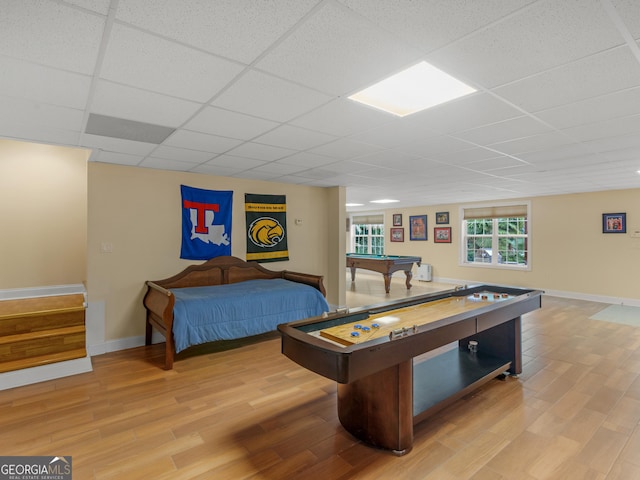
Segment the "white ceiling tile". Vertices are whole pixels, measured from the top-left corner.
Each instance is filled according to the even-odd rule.
[[[176,131],[163,142],[163,145],[200,150],[205,152],[218,153],[223,153],[233,148],[242,143],[242,140],[235,139],[181,129]]]
[[[109,116],[164,126],[177,127],[183,124],[201,108],[202,104],[159,94],[102,80],[97,82],[97,84],[91,107],[91,112]]]
[[[246,170],[232,176],[234,176],[249,179],[269,181],[277,181],[278,174],[269,172],[262,171],[258,171],[254,169]]]
[[[338,136],[348,136],[377,127],[392,121],[388,114],[376,109],[365,108],[360,104],[345,98],[338,98],[331,102],[292,121],[291,124],[297,126]]]
[[[283,159],[278,160],[278,163],[293,165],[303,166],[307,168],[313,168],[331,164],[337,161],[333,158],[322,155],[319,155],[307,152],[298,152]]]
[[[212,158],[213,154],[197,150],[160,145],[155,149],[153,151],[150,156],[157,159],[166,159],[178,162],[183,162],[199,164],[204,163]]]
[[[530,112],[535,112],[605,94],[633,87],[640,85],[640,63],[631,52],[629,48],[625,46],[596,54],[552,70],[517,81],[494,90],[497,95]]]
[[[327,2],[309,19],[259,61],[256,66],[261,69],[330,94],[340,95],[366,87],[417,62],[421,54],[385,31],[377,28],[351,11],[335,3]]]
[[[310,149],[309,152],[327,156],[337,159],[342,159],[344,160],[357,157],[363,155],[376,151],[381,151],[383,147],[360,142],[346,138],[342,138],[332,142]]]
[[[62,130],[70,130],[78,132],[82,129],[83,111],[66,107],[39,103],[25,99],[6,97],[0,97],[0,120],[7,123],[29,126],[33,128],[46,127],[51,127]]]
[[[380,127],[371,129],[354,135],[350,137],[351,139],[376,146],[388,148],[394,148],[411,143],[421,141],[428,138],[439,136],[439,134],[426,128],[421,122],[421,118],[412,116],[401,118],[394,118],[392,122],[386,124]]]
[[[91,80],[89,76],[73,73],[7,57],[0,57],[0,95],[21,98],[33,101],[83,110],[87,102]]]
[[[588,156],[593,153],[583,144],[571,144],[569,145],[561,146],[539,151],[520,154],[519,158],[528,162],[536,164],[542,163],[555,164],[569,158],[579,158]]]
[[[520,138],[492,144],[487,147],[495,151],[511,155],[516,155],[534,151],[545,150],[559,146],[571,144],[571,140],[566,136],[557,132],[548,132],[543,134]]]
[[[81,11],[77,9],[47,0],[21,0],[19,1],[4,1],[0,18],[0,54],[62,69],[85,74],[92,74],[95,66],[105,22],[104,18]]]
[[[451,0],[444,2],[440,0],[398,0],[374,3],[369,0],[338,0],[343,4],[374,23],[378,26],[392,32],[410,44],[428,52],[448,44],[455,40],[516,11],[534,0],[512,0],[508,2],[494,0],[481,2],[460,0]]]
[[[329,170],[325,170],[321,168],[315,168],[307,170],[302,173],[298,174],[299,176],[303,176],[310,179],[317,180],[325,180],[330,181],[330,179],[337,177],[335,172]]]
[[[227,152],[230,155],[256,159],[258,160],[269,161],[277,160],[297,152],[294,150],[249,142],[246,142]]]
[[[264,133],[278,126],[278,123],[230,111],[212,107],[208,107],[199,113],[183,127],[187,129],[219,136],[245,140],[249,140]]]
[[[404,169],[404,170],[414,168],[418,165],[425,165],[430,164],[430,162],[416,155],[395,150],[384,150],[361,156],[354,160],[355,162],[371,166],[376,166],[390,168],[399,170]]]
[[[245,74],[215,100],[212,105],[258,117],[285,122],[329,101],[331,97],[313,90],[276,78],[270,75],[255,71],[250,71]]]
[[[335,139],[335,137],[321,133],[287,125],[283,125],[255,139],[255,142],[297,150],[306,150],[329,142]]]
[[[117,24],[112,29],[100,76],[105,79],[180,98],[201,102],[207,102],[236,76],[244,68],[239,65],[197,50]]]
[[[469,148],[431,156],[434,160],[441,162],[447,165],[451,165],[462,166],[472,162],[496,157],[499,154],[495,151],[487,148],[478,147]]]
[[[506,141],[510,139],[516,139],[540,134],[549,132],[552,130],[540,122],[527,116],[520,117],[497,123],[462,132],[456,133],[456,136],[469,142],[485,146]]]
[[[631,135],[624,135],[604,138],[596,139],[590,141],[584,142],[585,146],[593,150],[600,152],[604,152],[613,151],[621,149],[640,149],[640,136],[637,132]]]
[[[194,173],[198,173],[210,175],[216,175],[226,177],[230,177],[240,173],[244,170],[240,168],[230,167],[224,167],[208,164],[202,164],[195,167],[193,167],[190,171]]]
[[[474,146],[463,140],[451,136],[441,135],[443,136],[430,137],[423,140],[415,141],[410,143],[397,148],[403,151],[426,157],[434,157],[468,149]]]
[[[252,169],[253,172],[264,173],[276,175],[287,175],[307,170],[307,168],[301,166],[295,165],[289,165],[278,162],[271,162]]]
[[[318,0],[279,0],[275,2],[217,1],[205,0],[191,0],[187,2],[180,0],[120,0],[118,4],[117,18],[121,20],[189,45],[249,64],[259,56],[267,46],[275,42],[306,15]]]
[[[504,120],[521,116],[522,112],[500,99],[488,93],[479,92],[439,105],[416,114],[415,119],[425,128],[441,134],[453,133],[470,129]]]
[[[638,134],[640,131],[640,115],[635,115],[631,116],[615,118],[610,120],[586,125],[582,125],[560,130],[571,138],[581,141],[597,140],[602,138],[613,137],[628,134]]]
[[[217,166],[228,168],[235,168],[239,170],[244,170],[254,168],[265,164],[265,161],[234,156],[224,154],[216,157],[206,163],[206,165]]]
[[[504,156],[500,156],[494,158],[472,162],[465,165],[465,167],[479,172],[485,172],[492,173],[496,170],[507,168],[522,166],[526,162],[519,161],[511,157]]]
[[[0,119],[0,131],[3,138],[14,139],[24,141],[31,141],[37,143],[46,143],[55,145],[72,146],[78,145],[78,140],[81,134],[77,131],[67,130],[49,126],[26,124],[19,124],[9,120]],[[0,100],[0,110],[3,104]]]
[[[107,15],[112,0],[65,0],[65,2],[71,4],[76,5],[85,9],[93,11],[99,13],[103,15]]]
[[[640,87],[630,89],[621,91],[606,95],[596,97],[570,104],[536,113],[536,117],[559,129],[599,122],[613,119],[617,117],[629,116],[637,113],[640,102]]]
[[[625,26],[634,38],[640,38],[640,10],[638,6],[637,0],[611,0],[611,2],[614,6],[617,13]]]
[[[138,164],[139,167],[158,169],[165,170],[184,171],[191,168],[195,167],[200,164],[197,162],[186,162],[162,158],[148,157]]]
[[[622,44],[623,40],[608,16],[599,0],[584,0],[565,2],[546,0],[537,2],[509,17],[507,21],[497,23],[429,55],[427,59],[446,71],[462,80],[469,78],[487,88],[496,87]]]

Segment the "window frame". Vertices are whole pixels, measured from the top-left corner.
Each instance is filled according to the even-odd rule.
[[[514,271],[530,271],[532,267],[533,248],[532,247],[532,213],[530,201],[518,201],[516,202],[497,202],[478,204],[463,205],[459,207],[460,229],[460,233],[459,237],[460,243],[458,264],[463,267],[499,269]],[[465,210],[483,208],[489,209],[494,208],[514,207],[517,206],[526,206],[527,232],[526,236],[516,235],[521,238],[526,238],[527,246],[527,265],[503,263],[498,263],[497,256],[492,256],[492,263],[476,262],[471,262],[467,261],[467,233],[465,215]],[[520,215],[507,215],[497,217],[493,217],[494,228],[491,236],[492,240],[492,250],[499,251],[498,246],[493,243],[506,236],[499,236],[497,228],[498,219],[503,218],[518,218]]]
[[[381,225],[381,235],[372,235],[372,229],[370,228],[367,236],[369,240],[367,245],[368,255],[383,255],[387,247],[386,243],[384,215],[380,213],[373,213],[369,216],[382,216],[382,223],[364,223],[354,222],[354,218],[356,218],[360,215],[356,214],[350,216],[349,221],[350,228],[349,231],[349,237],[350,253],[356,253],[356,241],[355,243],[356,234],[355,230],[357,225],[367,225],[374,226]],[[373,244],[372,238],[380,238],[382,242],[382,253],[372,253]]]

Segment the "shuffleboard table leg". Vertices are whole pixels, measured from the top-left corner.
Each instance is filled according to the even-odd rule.
[[[357,438],[369,444],[392,451],[396,455],[404,455],[412,449],[413,441],[413,360],[408,360],[347,384],[338,384],[338,416],[344,428]]]

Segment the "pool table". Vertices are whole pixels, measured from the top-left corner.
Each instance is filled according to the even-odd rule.
[[[428,419],[447,406],[497,377],[502,378],[522,373],[521,316],[541,307],[542,291],[492,285],[479,285],[468,288],[458,288],[329,314],[277,326],[282,338],[282,353],[299,365],[337,382],[337,403],[339,420],[346,430],[369,445],[390,450],[397,455],[404,455],[412,449],[415,424]]]
[[[415,262],[419,267],[421,263],[421,257],[413,256],[381,255],[358,254],[354,253],[346,253],[346,265],[351,269],[351,280],[355,283],[355,275],[357,267],[381,273],[384,277],[385,287],[386,294],[390,292],[391,277],[393,273],[402,270],[406,276],[406,285],[407,289],[411,289],[412,267]]]

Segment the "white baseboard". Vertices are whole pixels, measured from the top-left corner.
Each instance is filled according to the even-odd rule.
[[[85,297],[85,304],[86,302],[86,290],[83,284],[70,284],[66,285],[59,285],[35,287],[8,289],[0,290],[0,300],[9,300],[29,298],[54,296],[74,294],[83,294]]]
[[[82,358],[60,362],[8,372],[0,374],[0,390],[4,390],[50,380],[93,371],[90,356],[88,356]]]

